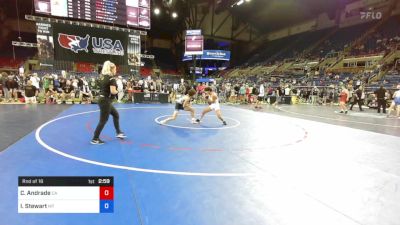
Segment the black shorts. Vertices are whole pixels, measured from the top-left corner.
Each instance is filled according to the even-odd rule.
[[[179,103],[176,103],[175,108],[176,111],[183,110],[184,110],[183,104]]]

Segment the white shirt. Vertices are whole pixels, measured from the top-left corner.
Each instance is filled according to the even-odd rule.
[[[75,78],[72,82],[72,86],[76,89],[78,88],[78,82]]]
[[[399,90],[395,92],[394,91],[393,98],[400,98],[400,90]]]
[[[30,78],[30,82],[31,81],[33,86],[35,86],[38,90],[39,88],[39,83],[40,79],[37,77],[33,76]]]
[[[285,95],[288,95],[286,96],[290,95],[290,90],[292,89],[288,88],[285,88]]]
[[[117,79],[116,82],[117,86],[117,90],[120,91],[124,90],[123,89],[123,83],[121,79]]]
[[[263,97],[265,96],[265,90],[263,85],[260,85],[259,94],[258,96]]]

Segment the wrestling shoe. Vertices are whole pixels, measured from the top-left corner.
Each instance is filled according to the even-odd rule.
[[[101,145],[105,143],[105,142],[99,139],[92,139],[90,143],[94,145]]]
[[[123,139],[127,137],[123,132],[119,133],[115,136],[118,138]]]
[[[197,120],[193,118],[192,117],[191,123],[194,124],[198,124],[200,122],[197,122]]]
[[[159,123],[163,125],[166,124],[166,120],[162,120],[163,121],[159,121],[161,122]]]
[[[226,121],[223,121],[223,125],[227,125]]]
[[[199,123],[200,123],[200,119],[196,119],[196,122]]]

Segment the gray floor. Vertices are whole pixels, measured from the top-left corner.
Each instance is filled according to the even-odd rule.
[[[40,125],[54,117],[66,109],[70,107],[69,105],[35,105],[13,104],[0,104],[0,151],[2,151],[35,129]]]
[[[239,107],[256,111],[277,114],[302,119],[326,123],[341,126],[379,133],[391,135],[400,137],[400,119],[393,116],[394,112],[391,113],[392,117],[388,118],[382,113],[378,114],[377,110],[365,108],[363,112],[359,111],[358,107],[354,107],[352,111],[348,111],[348,115],[337,113],[340,111],[338,106],[324,106],[302,105],[279,105],[276,107],[269,105],[263,105],[261,110],[255,110],[254,106],[240,105]]]

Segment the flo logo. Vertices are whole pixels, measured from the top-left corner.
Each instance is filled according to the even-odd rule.
[[[83,51],[88,52],[88,48],[90,36],[88,35],[87,35],[83,38],[79,36],[63,34],[64,33],[59,33],[58,38],[58,42],[60,46],[66,49],[69,49],[74,52],[77,53],[80,51]]]
[[[377,12],[368,11],[364,12],[360,12],[361,18],[362,20],[366,20],[370,19],[374,20],[378,20],[382,18],[382,14],[381,12]]]

